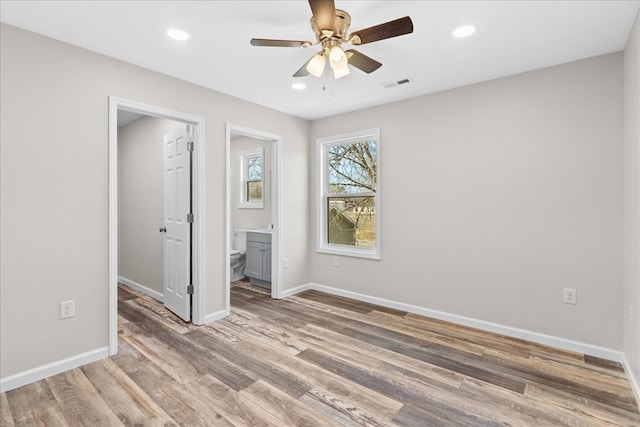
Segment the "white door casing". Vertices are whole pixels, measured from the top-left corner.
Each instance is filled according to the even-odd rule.
[[[238,125],[226,123],[226,246],[227,250],[225,274],[225,314],[230,315],[230,281],[231,275],[229,258],[232,239],[231,218],[231,209],[232,203],[231,184],[233,177],[231,173],[231,151],[230,147],[232,136],[245,136],[256,139],[271,142],[271,173],[270,177],[272,238],[270,271],[271,275],[271,297],[275,299],[284,298],[282,287],[282,254],[281,245],[282,239],[281,188],[281,172],[283,136]]]
[[[192,180],[192,211],[194,215],[191,244],[192,256],[192,283],[194,287],[192,298],[192,311],[191,320],[194,324],[201,325],[224,317],[226,310],[219,311],[209,314],[205,314],[205,271],[204,267],[205,251],[205,225],[203,220],[206,216],[204,203],[205,185],[204,175],[205,141],[205,121],[204,117],[113,96],[108,96],[108,158],[108,181],[109,185],[108,210],[108,310],[109,317],[108,338],[109,355],[112,356],[118,353],[118,300],[117,296],[118,286],[118,181],[117,177],[118,165],[118,152],[117,148],[118,132],[118,111],[127,111],[181,122],[192,126],[195,150],[191,152],[192,162],[191,166]]]
[[[167,308],[187,322],[191,317],[191,296],[188,291],[191,278],[191,225],[188,219],[191,212],[191,188],[190,153],[188,146],[193,143],[190,126],[186,125],[164,137],[164,269],[164,304]]]

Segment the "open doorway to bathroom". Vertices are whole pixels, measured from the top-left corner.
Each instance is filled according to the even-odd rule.
[[[280,244],[281,240],[280,211],[280,152],[281,136],[227,123],[226,148],[227,157],[226,178],[227,273],[226,308],[228,314],[230,306],[230,287],[232,283],[241,283],[262,288],[274,298],[280,298],[282,277]]]

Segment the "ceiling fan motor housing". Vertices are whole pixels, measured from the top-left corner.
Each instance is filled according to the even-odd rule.
[[[344,38],[346,35],[351,22],[351,16],[346,12],[339,9],[335,9],[336,15],[335,13],[334,29],[319,29],[313,16],[311,19],[311,26],[315,34],[318,41],[324,44],[325,41],[337,41],[341,43],[345,41]]]

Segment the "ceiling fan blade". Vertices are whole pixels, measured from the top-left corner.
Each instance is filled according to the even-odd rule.
[[[349,64],[363,71],[368,74],[376,70],[382,66],[383,64],[353,49],[345,50]]]
[[[413,32],[413,24],[410,17],[406,16],[398,19],[374,26],[353,32],[349,35],[347,39],[351,44],[360,45],[399,36]]]
[[[326,31],[330,31],[329,36],[335,34],[336,31],[335,24],[336,13],[334,0],[309,0],[309,2],[316,25],[321,32]]]
[[[308,41],[283,40],[267,39],[260,39],[252,38],[249,43],[254,46],[279,47],[308,47],[312,45],[312,43]]]
[[[313,58],[313,55],[297,72],[293,74],[293,77],[304,77],[309,75],[310,73],[307,69],[308,64],[310,63]]]

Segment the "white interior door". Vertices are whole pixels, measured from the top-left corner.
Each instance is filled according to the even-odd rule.
[[[191,267],[191,192],[190,183],[191,179],[189,145],[194,140],[190,138],[190,126],[186,126],[164,136],[164,226],[165,230],[164,243],[164,304],[167,308],[186,321],[190,321],[191,313],[191,297],[190,293]]]

